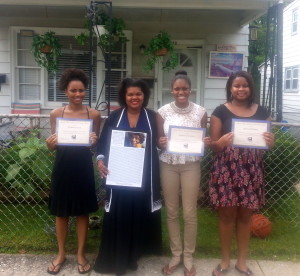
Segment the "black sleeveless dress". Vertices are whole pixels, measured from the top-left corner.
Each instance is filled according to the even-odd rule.
[[[52,180],[48,206],[51,214],[60,217],[76,216],[85,215],[97,211],[98,207],[95,189],[95,185],[92,155],[90,148],[83,146],[58,146],[56,152],[56,156],[52,173]],[[89,119],[89,113],[87,108],[87,116]],[[62,118],[64,114],[64,110],[63,109]]]

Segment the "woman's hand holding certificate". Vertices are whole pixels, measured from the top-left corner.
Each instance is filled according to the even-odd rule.
[[[57,142],[58,145],[81,146],[89,146],[91,145],[91,141],[90,136],[92,129],[92,122],[94,122],[90,119],[73,119],[57,118],[56,124]]]
[[[237,119],[232,119],[232,131],[234,135],[233,140],[233,146],[240,147],[264,149],[268,149],[270,145],[265,137],[264,133],[269,133],[270,127],[270,121],[266,120],[257,120]]]
[[[204,144],[203,140],[205,136],[206,129],[204,128],[181,127],[177,126],[169,126],[168,148],[168,152],[182,154],[194,155],[199,156],[204,156]]]

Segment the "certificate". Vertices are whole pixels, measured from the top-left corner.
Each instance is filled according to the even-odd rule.
[[[232,131],[234,135],[233,142],[233,146],[240,147],[248,148],[269,149],[263,136],[263,132],[269,132],[270,128],[270,121],[266,120],[257,120],[237,119],[232,119]]]
[[[90,134],[92,130],[92,124],[93,120],[89,119],[82,119],[62,118],[56,118],[56,125],[57,143],[58,145],[79,146],[90,146],[91,144],[90,138]]]
[[[145,154],[147,133],[142,132],[138,132],[126,131],[117,129],[113,129],[111,135],[107,169],[109,170],[106,180],[106,185],[112,188],[138,188],[142,188],[143,179],[144,165]]]
[[[175,126],[169,125],[168,142],[168,146],[167,148],[168,152],[173,153],[190,155],[199,156],[204,156],[204,144],[203,140],[205,136],[206,130],[205,128],[197,128],[189,127]]]

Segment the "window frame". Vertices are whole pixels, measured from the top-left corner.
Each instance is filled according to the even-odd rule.
[[[297,66],[286,67],[284,71],[284,92],[287,93],[299,93],[299,67],[300,67],[299,65]],[[297,87],[295,88],[293,88],[293,83],[296,79],[297,81]],[[290,86],[288,89],[286,83],[288,81],[290,82]],[[297,70],[297,74],[295,78],[294,76],[294,71]],[[288,79],[287,76],[289,70],[290,72],[290,76]]]
[[[296,8],[292,10],[291,23],[291,35],[296,35],[298,32],[298,27],[299,15],[298,8]]]
[[[31,102],[40,103],[42,109],[51,109],[56,108],[62,105],[62,101],[48,101],[48,71],[44,68],[27,66],[26,68],[31,68],[40,69],[40,100],[20,100],[19,81],[18,73],[17,54],[17,37],[18,33],[22,30],[32,30],[34,33],[41,34],[49,31],[49,28],[41,27],[19,27],[10,27],[12,50],[12,61],[11,65],[12,79],[12,102],[28,103]],[[127,76],[131,75],[132,65],[132,31],[125,31],[129,40],[126,47],[127,51],[126,61],[127,67],[126,66]],[[55,27],[50,29],[58,35],[67,36],[74,36],[81,33],[86,31],[85,29],[75,28],[59,28]],[[104,69],[101,61],[96,64],[97,71],[96,76],[98,84],[96,90],[96,99],[98,99],[103,81],[103,73]],[[100,51],[97,46],[97,58],[100,54]],[[96,103],[92,103],[93,107]]]

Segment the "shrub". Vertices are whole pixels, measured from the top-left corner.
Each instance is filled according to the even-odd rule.
[[[283,131],[279,128],[274,128],[275,138],[275,144],[274,148],[266,153],[265,159],[265,177],[266,181],[267,197],[274,198],[282,197],[285,193],[292,190],[294,185],[300,182],[300,145],[298,140],[289,133]]]
[[[53,156],[53,153],[47,149],[44,139],[38,138],[38,130],[32,130],[27,137],[17,138],[18,143],[14,146],[6,149],[1,152],[1,180],[6,187],[27,197],[28,197],[37,191],[41,191],[50,185]]]

